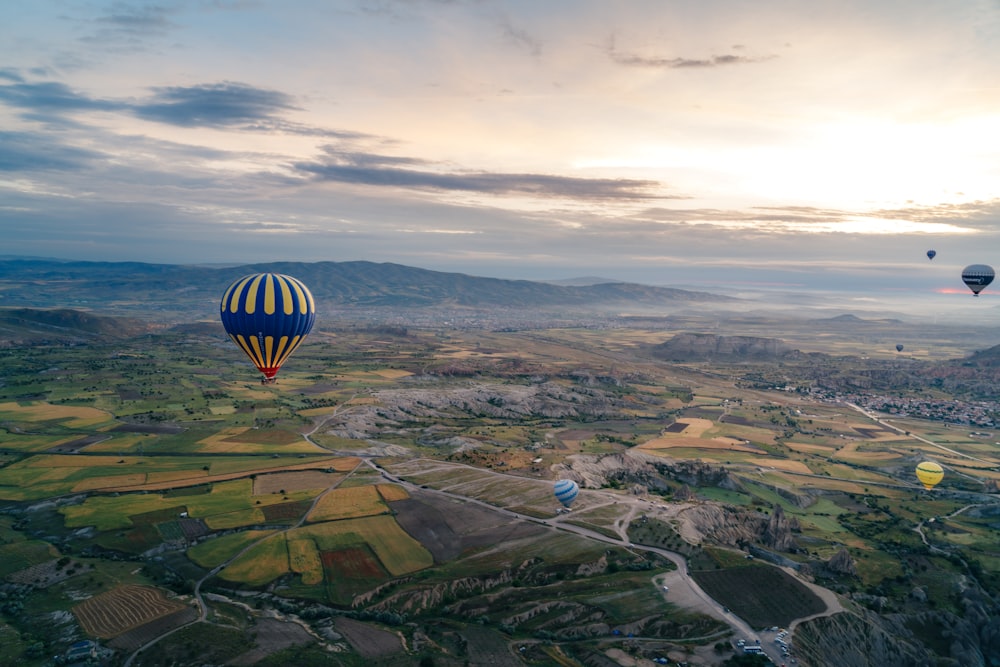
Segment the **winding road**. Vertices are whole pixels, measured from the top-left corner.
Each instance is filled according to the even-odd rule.
[[[637,514],[646,512],[652,502],[639,498],[634,498],[593,490],[580,491],[590,497],[589,510],[610,504],[628,504],[627,512],[615,520],[614,527],[619,539],[568,522],[573,513],[561,514],[549,519],[525,518],[516,512],[459,494],[423,486],[400,478],[366,459],[366,463],[379,470],[385,479],[419,493],[434,493],[481,506],[515,519],[530,521],[554,529],[573,533],[585,538],[638,551],[654,552],[676,564],[675,570],[653,577],[652,582],[670,602],[682,608],[702,613],[725,622],[737,637],[742,637],[752,644],[757,639],[761,639],[761,648],[776,665],[789,660],[772,641],[775,634],[766,630],[758,631],[707,594],[688,573],[686,558],[681,554],[661,548],[630,543],[626,533],[627,527]],[[826,606],[825,611],[795,620],[789,624],[787,642],[792,643],[792,631],[799,623],[845,611],[834,591],[803,580],[790,568],[781,568],[815,593]],[[593,503],[594,496],[605,496],[604,502]],[[475,470],[501,476],[505,474],[476,468]]]
[[[614,504],[625,505],[623,513],[614,521],[613,530],[618,534],[617,538],[568,522],[573,513],[560,514],[551,518],[526,517],[517,512],[463,495],[422,485],[405,480],[376,464],[369,458],[362,457],[356,467],[335,484],[331,485],[316,497],[309,508],[296,523],[279,532],[286,532],[301,526],[310,512],[324,496],[337,488],[363,465],[378,471],[384,480],[400,485],[417,493],[439,494],[462,502],[474,504],[514,520],[528,521],[556,530],[569,532],[588,539],[633,550],[656,553],[674,563],[677,569],[652,577],[652,582],[672,604],[713,617],[726,623],[737,637],[742,637],[752,644],[758,637],[765,652],[777,665],[788,658],[781,655],[779,648],[771,642],[768,631],[758,631],[712,598],[688,575],[686,558],[679,553],[656,547],[632,544],[628,539],[627,528],[638,514],[645,513],[655,504],[647,500],[592,490],[584,491],[589,499],[588,509]],[[202,585],[262,541],[274,537],[273,533],[248,545],[225,561],[212,569],[195,583],[193,597],[199,609],[199,617],[190,623],[170,631],[135,650],[123,663],[125,667],[130,667],[138,655],[166,637],[194,623],[207,622],[209,607],[201,591]],[[798,623],[815,618],[840,612],[844,610],[834,592],[798,578],[790,568],[784,568],[819,596],[827,606],[824,612],[793,621],[789,627],[789,633]],[[505,474],[469,466],[462,466],[500,476]],[[339,410],[323,419],[322,424],[336,416]]]

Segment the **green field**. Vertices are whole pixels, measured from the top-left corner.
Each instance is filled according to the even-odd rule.
[[[222,579],[233,582],[245,583],[251,586],[261,586],[274,580],[290,571],[288,552],[286,541],[284,535],[276,535],[256,543],[223,570],[219,575]]]
[[[83,504],[64,507],[62,511],[69,527],[93,526],[103,531],[125,528],[134,525],[134,517],[149,512],[167,510],[177,513],[187,512],[190,517],[204,519],[220,529],[227,529],[264,522],[260,506],[312,498],[317,492],[307,491],[293,492],[284,496],[277,494],[254,497],[251,478],[215,483],[209,493],[178,497],[166,493],[128,494],[89,497]]]
[[[222,564],[250,545],[273,533],[273,531],[250,530],[229,534],[206,541],[192,547],[187,551],[188,557],[203,568],[210,569]]]

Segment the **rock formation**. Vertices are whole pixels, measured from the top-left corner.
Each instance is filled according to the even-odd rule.
[[[782,508],[780,505],[776,505],[761,538],[761,543],[767,547],[779,551],[785,552],[792,551],[797,546],[792,535],[792,525],[786,517]]]
[[[651,352],[655,357],[673,361],[736,360],[771,360],[779,358],[791,352],[790,348],[782,341],[778,339],[744,336],[720,336],[711,334],[679,333],[669,340],[653,348]]]
[[[857,572],[854,561],[846,548],[841,548],[826,564],[826,568],[833,573],[842,575],[857,576]]]

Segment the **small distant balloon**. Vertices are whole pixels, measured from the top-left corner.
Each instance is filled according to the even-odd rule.
[[[897,351],[898,352],[902,352],[904,348],[904,345],[902,344],[897,344],[895,347]]]
[[[994,270],[991,266],[982,264],[976,264],[965,267],[962,272],[962,280],[968,286],[975,296],[978,296],[980,292],[994,280],[995,276]]]
[[[937,254],[935,250],[932,249],[927,251],[926,255],[927,255],[928,259],[933,260],[936,255]]]
[[[917,478],[924,487],[929,490],[935,486],[943,479],[944,471],[942,467],[935,462],[929,461],[923,461],[916,468],[916,474]]]
[[[264,376],[264,382],[272,382],[281,366],[312,329],[316,313],[313,297],[305,285],[295,278],[283,274],[262,273],[245,276],[233,282],[225,292],[220,302],[220,314],[223,326],[233,341],[245,353]]]
[[[554,493],[557,500],[564,506],[568,508],[575,500],[579,492],[579,486],[575,481],[567,479],[561,479],[556,482],[554,486]]]

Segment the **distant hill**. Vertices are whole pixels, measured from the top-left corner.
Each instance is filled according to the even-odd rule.
[[[585,276],[573,278],[541,281],[550,284],[564,286],[587,286],[608,283],[620,283],[624,281],[614,279],[591,276]]]
[[[13,344],[24,341],[40,341],[67,342],[97,338],[125,338],[149,332],[153,328],[149,323],[133,318],[106,316],[70,309],[53,309],[49,310],[25,308],[0,308],[0,344]]]
[[[832,317],[808,320],[811,322],[820,325],[833,325],[849,327],[856,326],[881,326],[904,323],[900,320],[892,318],[878,319],[864,319],[852,314],[847,313]]]
[[[975,352],[965,359],[956,362],[952,362],[953,365],[969,366],[983,368],[1000,368],[1000,344],[984,350]]]
[[[324,312],[348,308],[451,308],[484,310],[517,309],[596,311],[639,306],[655,308],[688,303],[736,301],[707,293],[626,283],[606,283],[582,286],[563,286],[524,280],[506,280],[433,271],[396,264],[360,261],[307,263],[283,262],[247,265],[227,268],[136,263],[77,262],[31,259],[0,260],[0,306],[65,307],[117,312],[131,312],[154,318],[158,311],[204,317],[214,315],[221,293],[235,278],[259,271],[291,274],[307,284]]]

